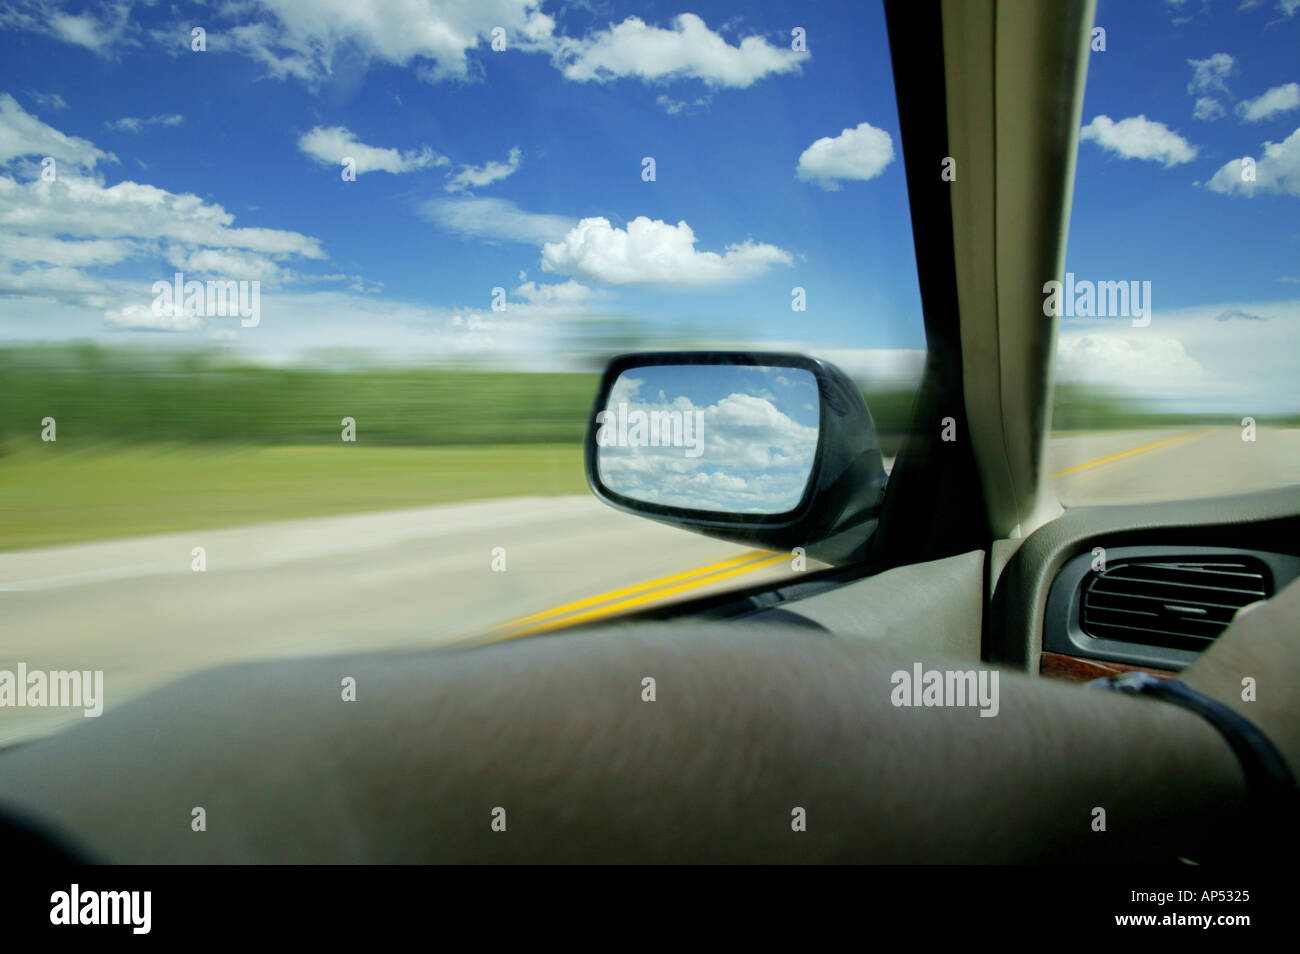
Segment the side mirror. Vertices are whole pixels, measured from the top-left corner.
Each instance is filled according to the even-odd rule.
[[[803,547],[810,556],[832,564],[861,559],[878,514],[886,478],[871,417],[855,383],[833,364],[797,354],[705,351],[637,353],[614,358],[604,373],[587,433],[585,453],[587,480],[596,496],[617,509],[733,542],[775,550]]]

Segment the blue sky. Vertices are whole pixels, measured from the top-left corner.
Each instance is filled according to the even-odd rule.
[[[475,4],[389,0],[267,0],[235,4],[19,2],[0,11],[0,340],[93,338],[128,345],[219,342],[261,358],[288,361],[320,348],[348,347],[411,360],[480,360],[525,367],[561,366],[582,343],[634,332],[647,346],[691,341],[813,350],[868,374],[915,374],[924,343],[889,56],[881,7],[871,2],[765,5],[484,0]],[[1221,404],[1266,393],[1271,408],[1292,401],[1300,294],[1300,99],[1291,104],[1300,73],[1300,0],[1100,2],[1097,23],[1107,29],[1107,50],[1092,54],[1067,267],[1084,279],[1152,281],[1155,321],[1132,331],[1106,320],[1062,322],[1062,377],[1145,386],[1149,394]],[[155,310],[152,284],[181,270],[189,280],[261,280],[259,322]],[[1222,169],[1246,154],[1262,160],[1254,185],[1225,185]],[[43,157],[56,158],[57,180],[41,182]],[[791,311],[793,287],[805,288],[807,311]],[[356,159],[356,181],[341,179],[344,156]],[[193,27],[204,27],[206,51],[191,50]],[[645,156],[655,158],[655,182],[642,180]],[[505,311],[493,311],[494,288],[505,290]],[[505,50],[492,50],[493,28],[502,27]]]
[[[1107,28],[1107,50],[1091,56],[1083,119],[1085,128],[1100,114],[1116,121],[1142,114],[1188,144],[1195,156],[1133,160],[1092,140],[1081,142],[1067,264],[1076,272],[1118,277],[1131,274],[1152,281],[1162,307],[1182,308],[1221,298],[1294,297],[1300,286],[1278,281],[1283,277],[1300,278],[1300,208],[1295,195],[1300,183],[1291,182],[1292,194],[1262,193],[1249,199],[1204,187],[1224,164],[1244,156],[1261,157],[1263,141],[1283,141],[1300,126],[1300,87],[1291,107],[1250,122],[1238,115],[1235,107],[1272,89],[1300,83],[1300,16],[1283,18],[1272,3],[1240,11],[1231,3],[1141,3],[1101,0],[1095,24]],[[1198,100],[1212,99],[1211,119],[1194,116]],[[1187,60],[1203,62],[1227,55],[1202,67],[1202,81],[1190,90],[1199,70]]]
[[[493,288],[504,287],[510,304],[527,302],[514,290],[525,283],[582,286],[584,315],[631,317],[652,333],[662,327],[721,338],[797,341],[832,347],[922,348],[923,340],[883,15],[874,4],[824,5],[787,17],[736,13],[734,4],[541,5],[522,1],[486,11],[465,54],[463,75],[430,76],[454,60],[429,49],[411,56],[389,32],[356,30],[342,37],[277,16],[273,5],[231,18],[197,8],[187,18],[160,7],[131,8],[117,42],[97,51],[71,42],[34,14],[3,38],[8,88],[21,110],[118,158],[93,169],[109,185],[128,179],[219,205],[241,226],[289,231],[315,239],[324,258],[283,257],[276,264],[296,275],[277,290],[300,296],[323,286],[308,276],[343,273],[361,278],[323,287],[453,314],[478,312],[480,327],[507,324],[491,307]],[[540,255],[544,237],[558,240],[586,217],[604,218],[613,233],[640,216],[674,230],[684,221],[694,234],[694,253],[725,256],[728,248],[752,243],[755,251],[711,272],[670,260],[665,274],[640,283],[601,273],[582,250],[547,271]],[[812,143],[865,123],[879,131],[891,155],[870,181],[796,178],[800,156]],[[547,49],[528,51],[509,25],[503,53],[490,50],[490,26],[504,9],[553,15],[552,37],[586,39],[595,67]],[[405,171],[361,171],[354,183],[341,181],[339,161],[349,142],[396,152],[410,160]],[[175,271],[164,249],[133,256],[99,274],[150,283]],[[261,49],[232,49],[221,31],[267,23],[285,39]],[[599,43],[636,14],[649,32],[611,50],[600,74]],[[507,177],[449,192],[466,167],[511,166],[512,149],[519,161]],[[286,346],[270,319],[242,337],[250,348]],[[336,45],[328,61],[296,62],[295,51],[325,36]],[[402,331],[374,325],[354,335],[356,344],[402,343]],[[207,23],[208,52],[192,53],[186,23]],[[105,126],[122,118],[178,117],[131,130]],[[308,326],[295,331],[303,344],[341,342]],[[807,288],[807,312],[790,310],[794,286]],[[808,54],[790,49],[795,26],[806,30]],[[665,61],[661,76],[636,75],[656,55]],[[642,180],[646,155],[655,158],[655,181]],[[263,312],[270,317],[274,289],[264,287]],[[51,109],[52,93],[68,106]]]
[[[1154,320],[1143,329],[1115,319],[1061,320],[1057,376],[1100,382],[1245,415],[1300,407],[1300,174],[1300,2],[1100,1],[1095,23],[1106,30],[1106,50],[1091,52],[1066,265],[1079,279],[1150,281]],[[1239,173],[1242,156],[1256,159],[1256,181],[1246,184]],[[1267,142],[1277,144],[1273,158],[1265,158]]]

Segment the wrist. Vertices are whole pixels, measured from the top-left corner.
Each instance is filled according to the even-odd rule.
[[[1279,837],[1290,844],[1300,803],[1300,791],[1284,757],[1265,733],[1240,712],[1177,679],[1162,679],[1143,672],[1131,672],[1095,681],[1094,685],[1129,695],[1146,697],[1146,703],[1192,716],[1203,726],[1199,734],[1204,739],[1209,728],[1222,744],[1208,748],[1204,755],[1222,772],[1222,750],[1226,745],[1236,766],[1239,796],[1233,798],[1236,809],[1226,813],[1209,834],[1218,834],[1211,857],[1240,860],[1262,851],[1265,844],[1275,847]],[[1190,734],[1185,744],[1192,744]]]

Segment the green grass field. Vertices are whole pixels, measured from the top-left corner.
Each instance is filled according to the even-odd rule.
[[[0,551],[129,535],[239,525],[279,519],[401,508],[503,496],[586,493],[580,443],[418,447],[370,447],[335,440],[334,444],[315,446],[259,446],[132,444],[74,448],[61,442],[11,444],[0,462]]]
[[[505,496],[586,492],[580,446],[598,381],[593,374],[530,374],[474,370],[362,368],[342,371],[245,366],[217,353],[133,352],[79,345],[0,349],[0,550],[169,531],[239,525],[279,519],[381,510]],[[56,420],[57,441],[42,442],[40,424],[47,416]],[[341,440],[344,417],[355,419],[355,443]]]
[[[0,349],[0,440],[39,439],[40,420],[55,418],[59,444],[84,446],[100,442],[265,444],[278,446],[339,444],[342,418],[355,419],[358,444],[415,446],[519,443],[580,444],[598,384],[597,375],[578,373],[530,373],[471,370],[366,368],[342,371],[240,365],[218,354],[138,353],[114,351],[87,345],[82,347]]]

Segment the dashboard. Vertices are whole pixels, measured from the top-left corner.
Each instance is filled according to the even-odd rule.
[[[1300,575],[1300,488],[1291,487],[1244,496],[1140,505],[1074,508],[1029,536],[1006,564],[995,589],[986,630],[986,658],[1051,677],[1080,680],[1137,669],[1170,676],[1190,664],[1224,630],[1239,607],[1270,597]]]

